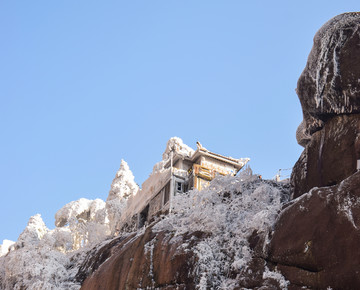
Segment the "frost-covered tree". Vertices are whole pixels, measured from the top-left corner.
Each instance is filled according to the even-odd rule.
[[[106,201],[106,208],[109,221],[110,230],[112,235],[116,234],[120,230],[119,225],[121,215],[124,210],[126,206],[127,201],[131,196],[135,196],[139,189],[139,186],[135,183],[133,174],[130,169],[127,163],[123,160],[121,160],[120,167],[115,176],[111,185],[110,191]]]
[[[153,227],[153,231],[162,231],[175,232],[176,236],[199,231],[208,233],[207,237],[191,249],[195,253],[197,260],[194,270],[197,276],[197,289],[239,289],[238,281],[229,275],[232,271],[236,272],[247,271],[249,263],[254,256],[249,243],[249,237],[255,232],[265,238],[272,227],[284,202],[288,200],[290,195],[288,184],[263,180],[252,174],[250,167],[248,170],[242,172],[237,176],[217,176],[206,189],[200,191],[196,189],[184,194],[177,194],[173,200],[173,212],[160,221]],[[282,289],[286,289],[286,281],[279,273],[267,271],[264,277],[272,277],[284,285]]]
[[[120,167],[116,174],[115,178],[113,179],[107,200],[108,201],[115,199],[127,199],[131,196],[136,194],[139,189],[138,185],[135,183],[133,174],[130,169],[126,161],[122,160],[121,161]]]
[[[81,287],[73,280],[79,264],[74,264],[77,259],[72,259],[73,256],[83,253],[85,248],[101,242],[110,234],[108,214],[109,211],[113,234],[126,203],[130,197],[136,194],[139,188],[135,182],[134,177],[126,162],[122,160],[120,168],[113,181],[106,203],[100,199],[90,200],[83,198],[69,203],[62,207],[55,215],[55,222],[56,228],[52,230],[48,229],[39,214],[31,217],[26,228],[20,235],[16,243],[5,241],[0,247],[0,289],[78,289]]]
[[[55,225],[58,227],[69,227],[73,240],[72,249],[78,249],[82,247],[91,245],[104,240],[109,233],[109,229],[105,206],[105,202],[99,199],[91,200],[83,198],[68,203],[55,214]]]
[[[40,241],[43,237],[49,230],[46,226],[42,219],[40,214],[36,214],[29,219],[27,227],[24,230],[20,235],[15,245],[16,248],[20,248],[25,246],[26,245],[31,245],[35,244]]]
[[[57,249],[55,245],[66,244],[71,238],[67,231],[61,229],[49,230],[38,213],[29,219],[28,225],[20,235],[15,245],[7,255],[0,257],[0,289],[79,289],[80,285],[71,282],[72,277],[76,274],[76,267],[73,272],[66,267],[70,264],[70,257]]]

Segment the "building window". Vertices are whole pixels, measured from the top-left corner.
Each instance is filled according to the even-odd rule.
[[[183,184],[180,182],[176,182],[176,191],[179,192],[183,192]]]

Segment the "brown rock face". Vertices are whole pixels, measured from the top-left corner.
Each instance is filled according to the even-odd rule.
[[[314,289],[358,289],[360,285],[360,254],[358,247],[360,240],[360,174],[357,170],[357,162],[360,158],[360,26],[360,13],[346,13],[333,18],[321,28],[315,36],[313,47],[306,66],[298,82],[297,92],[302,106],[304,119],[297,131],[297,139],[299,144],[306,147],[294,167],[291,178],[294,199],[290,205],[282,211],[274,230],[268,249],[268,262],[273,264],[289,281],[291,287],[302,287]]]
[[[206,235],[204,233],[198,232],[188,236],[174,237],[174,235],[165,232],[153,233],[149,227],[143,235],[131,236],[116,243],[106,246],[94,256],[90,252],[90,257],[95,262],[110,250],[111,254],[108,258],[98,269],[87,264],[84,269],[92,268],[96,271],[91,274],[84,282],[81,289],[135,289],[139,288],[146,289],[153,289],[157,288],[166,289],[195,289],[195,283],[193,267],[195,257],[190,249]],[[188,248],[182,248],[183,243],[188,244]]]
[[[327,121],[328,118],[336,114],[345,114],[360,113],[360,34],[360,13],[346,13],[335,17],[326,23],[316,34],[314,38],[314,44],[309,56],[306,66],[298,81],[297,91],[303,110],[306,133],[310,135],[322,127],[322,123]]]
[[[360,117],[360,13],[346,13],[335,17],[326,23],[316,34],[314,38],[314,44],[309,56],[306,66],[298,82],[297,92],[302,106],[304,119],[297,131],[297,138],[299,145],[306,147],[293,170],[291,181],[295,198],[307,192],[312,188],[332,185],[336,184],[356,171],[359,147]]]
[[[360,159],[359,150],[360,122],[360,114],[354,115],[338,115],[327,121],[322,129],[314,133],[301,156],[294,167],[292,177],[293,197],[295,198],[307,192],[314,187],[320,187],[333,185],[337,184],[352,174],[356,172],[357,164],[357,159]]]
[[[325,289],[329,286],[333,289],[357,289],[360,285],[360,253],[359,249],[360,237],[360,173],[359,171],[336,186],[314,189],[309,193],[304,195],[298,200],[283,211],[276,225],[269,248],[269,260],[277,265],[277,269],[294,285],[310,287],[317,289]]]

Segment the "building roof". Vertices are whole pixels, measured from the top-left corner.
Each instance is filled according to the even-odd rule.
[[[184,156],[180,154],[176,154],[176,151],[173,157],[173,163],[176,163],[179,159],[188,160],[193,163],[199,158],[199,157],[204,156],[210,157],[227,163],[232,165],[238,170],[239,170],[246,165],[246,163],[250,161],[250,158],[244,158],[236,159],[232,157],[229,157],[212,152],[201,146],[198,146],[197,150],[190,156]],[[169,161],[165,164],[165,168],[171,167],[170,166],[171,161],[169,158]]]

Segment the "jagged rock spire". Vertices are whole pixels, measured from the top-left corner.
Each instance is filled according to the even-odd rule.
[[[120,167],[116,174],[115,178],[113,179],[107,200],[108,201],[115,199],[128,199],[131,195],[135,195],[139,189],[138,185],[135,183],[133,174],[129,168],[129,167],[126,161],[122,160],[121,161]]]
[[[18,239],[17,244],[18,247],[22,247],[26,244],[29,245],[34,244],[41,240],[45,234],[49,231],[44,222],[42,219],[40,214],[36,214],[29,219],[27,227],[24,230],[20,235]]]

